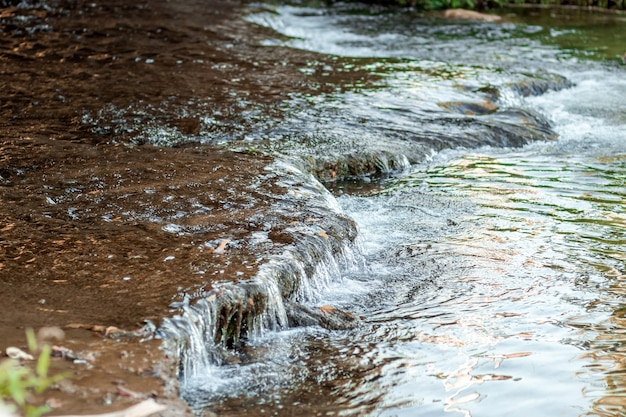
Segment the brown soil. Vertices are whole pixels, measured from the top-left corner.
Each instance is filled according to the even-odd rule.
[[[277,189],[263,169],[271,161],[267,158],[233,153],[206,145],[188,145],[171,149],[137,145],[136,131],[124,127],[107,108],[124,109],[124,117],[134,117],[135,123],[172,127],[185,136],[197,135],[203,124],[194,103],[224,118],[219,134],[230,134],[235,140],[246,131],[236,119],[244,106],[258,106],[275,118],[280,118],[279,103],[293,93],[316,93],[335,90],[359,82],[363,73],[303,75],[298,68],[322,65],[333,58],[258,44],[268,32],[241,20],[243,4],[214,0],[128,2],[113,0],[104,4],[69,0],[36,4],[28,8],[0,7],[0,73],[3,80],[0,111],[0,348],[25,345],[24,329],[57,326],[66,329],[67,337],[61,344],[87,361],[56,360],[54,370],[70,369],[74,376],[47,394],[58,408],[54,414],[103,412],[125,407],[138,399],[121,395],[117,384],[170,403],[169,415],[184,415],[184,405],[177,400],[171,358],[166,358],[157,341],[140,343],[138,337],[105,329],[109,326],[127,330],[139,329],[146,319],[156,321],[171,314],[169,305],[186,293],[197,293],[210,287],[214,279],[244,279],[255,272],[259,255],[239,242],[243,236],[261,228],[258,215],[268,211]]]

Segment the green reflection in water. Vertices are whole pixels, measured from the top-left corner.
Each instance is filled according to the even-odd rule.
[[[565,318],[564,326],[580,329],[580,340],[573,342],[584,350],[580,360],[591,360],[590,364],[581,369],[577,377],[588,382],[583,395],[593,400],[593,409],[586,415],[609,416],[622,416],[626,405],[626,311],[623,297],[626,293],[626,205],[626,168],[623,155],[603,157],[532,154],[505,154],[499,155],[465,155],[439,166],[425,168],[395,182],[392,188],[398,189],[428,185],[433,192],[458,194],[477,202],[482,208],[480,216],[503,224],[502,228],[495,227],[485,233],[499,234],[503,238],[516,235],[521,252],[526,247],[549,248],[554,257],[566,260],[566,264],[554,265],[538,251],[535,259],[547,268],[566,268],[575,270],[580,277],[576,282],[577,289],[589,297],[584,301],[589,315]]]
[[[626,15],[607,12],[593,12],[588,10],[564,9],[551,8],[549,9],[510,9],[504,15],[509,17],[514,22],[530,24],[541,26],[541,30],[529,35],[529,39],[536,39],[545,44],[554,45],[565,51],[568,51],[567,55],[585,59],[608,60],[621,59],[626,53]]]

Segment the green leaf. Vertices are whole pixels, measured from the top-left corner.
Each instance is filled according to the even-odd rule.
[[[25,417],[39,417],[47,412],[48,412],[52,409],[46,406],[39,406],[27,405],[25,408]]]
[[[47,377],[48,371],[50,365],[51,349],[50,345],[46,344],[43,347],[37,363],[36,370],[37,373],[40,377],[45,378]]]
[[[27,328],[26,331],[26,335],[28,346],[29,351],[34,354],[37,350],[37,342],[34,330],[31,328]]]
[[[16,371],[9,374],[8,383],[7,388],[9,396],[13,399],[14,402],[20,406],[23,406],[25,403],[25,388],[23,385],[22,374]]]
[[[19,362],[11,359],[3,360],[0,361],[0,404],[6,403],[20,415],[24,417],[39,417],[50,410],[44,406],[37,406],[31,403],[34,399],[32,393],[41,394],[53,384],[69,376],[69,374],[65,373],[49,376],[51,361],[51,349],[50,345],[43,345],[34,370],[27,366],[21,366]],[[37,345],[33,330],[29,328],[26,332],[29,348],[34,354],[37,350]]]

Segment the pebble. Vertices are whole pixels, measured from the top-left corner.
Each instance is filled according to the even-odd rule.
[[[6,354],[9,358],[13,359],[24,360],[34,360],[34,357],[31,355],[16,347],[7,347],[6,350]]]

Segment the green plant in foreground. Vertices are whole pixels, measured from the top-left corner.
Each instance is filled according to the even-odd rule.
[[[67,377],[66,373],[48,376],[50,366],[51,346],[45,343],[41,348],[34,370],[21,364],[18,360],[7,359],[0,362],[0,406],[5,405],[12,411],[17,411],[25,417],[38,417],[49,411],[49,407],[33,404],[34,395],[41,394],[53,384]],[[27,329],[26,333],[29,349],[33,354],[39,351],[33,329]]]

